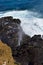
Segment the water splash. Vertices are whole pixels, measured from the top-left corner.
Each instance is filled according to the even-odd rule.
[[[18,42],[18,46],[20,46],[22,39],[23,35],[23,31],[21,27],[19,25],[18,29],[19,27],[18,37],[19,35]]]

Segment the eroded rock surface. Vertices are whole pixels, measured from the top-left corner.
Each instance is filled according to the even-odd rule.
[[[10,16],[11,17],[6,17],[0,18],[0,38],[2,41],[3,42],[9,46],[10,46],[11,50],[12,50],[12,54],[13,58],[18,62],[16,63],[21,63],[21,65],[43,65],[43,38],[42,40],[41,35],[34,35],[32,38],[24,33],[20,25],[21,21],[18,19],[14,19]]]
[[[0,65],[16,65],[18,64],[14,64],[17,62],[13,59],[12,55],[12,52],[10,47],[3,43],[2,42],[1,40],[0,43]]]
[[[30,36],[26,35],[25,34],[22,29],[20,25],[21,21],[18,19],[14,19],[10,16],[11,17],[4,17],[0,18],[0,38],[2,41],[3,42],[9,46],[11,47],[13,55],[16,53],[15,52],[16,48],[21,45],[25,43],[25,44],[30,40]],[[15,56],[13,56],[13,57],[14,57]]]

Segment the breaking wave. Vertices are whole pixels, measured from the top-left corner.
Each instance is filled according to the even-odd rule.
[[[19,18],[21,21],[21,26],[24,32],[28,35],[32,36],[36,34],[38,35],[39,34],[43,35],[43,19],[39,17],[42,15],[40,14],[39,13],[26,10],[20,11],[15,11],[17,10],[13,11],[0,12],[0,19],[2,17],[9,16],[13,16],[13,18]]]

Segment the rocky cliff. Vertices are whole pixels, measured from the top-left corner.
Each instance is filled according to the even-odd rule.
[[[12,55],[14,59],[15,61],[16,59],[16,62],[21,64],[22,65],[43,65],[43,40],[41,36],[42,35],[35,35],[32,37],[29,36],[25,34],[20,25],[21,21],[18,19],[14,19],[10,16],[11,17],[4,17],[0,18],[0,39],[3,43],[4,41],[4,44],[6,44],[10,47],[12,51]]]

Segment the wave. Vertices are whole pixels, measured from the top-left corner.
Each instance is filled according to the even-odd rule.
[[[2,17],[9,16],[13,16],[13,18],[19,18],[21,21],[21,26],[23,30],[25,33],[26,34],[32,36],[36,34],[38,35],[39,34],[43,35],[43,19],[38,17],[42,16],[39,14],[39,13],[26,10],[22,11],[10,11],[4,12],[0,12],[0,19]]]

